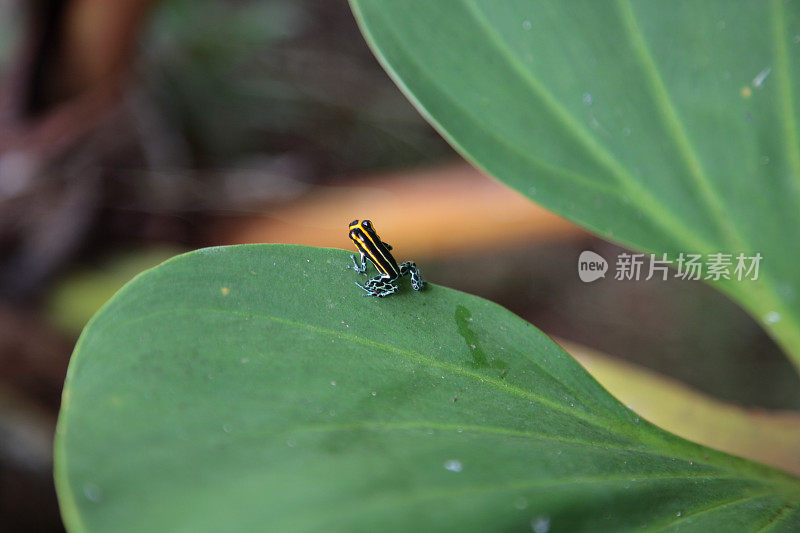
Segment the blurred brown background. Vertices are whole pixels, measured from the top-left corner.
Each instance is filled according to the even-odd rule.
[[[97,308],[133,275],[176,253],[203,246],[247,242],[285,242],[349,248],[345,223],[354,218],[371,218],[402,259],[414,259],[430,281],[478,294],[504,305],[549,334],[585,345],[671,376],[711,396],[743,406],[793,410],[800,408],[800,384],[794,370],[757,324],[724,297],[698,282],[617,282],[610,278],[584,285],[575,274],[579,252],[591,248],[612,262],[621,249],[591,236],[470,168],[427,126],[378,65],[361,37],[345,0],[0,0],[0,531],[59,531],[61,527],[52,480],[52,435],[69,355],[80,330]]]

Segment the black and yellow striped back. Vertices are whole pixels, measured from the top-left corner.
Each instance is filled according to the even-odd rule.
[[[399,277],[400,273],[399,266],[387,247],[378,236],[369,220],[360,220],[356,219],[349,224],[349,236],[356,246],[360,253],[370,260],[379,272],[386,278],[395,279]]]

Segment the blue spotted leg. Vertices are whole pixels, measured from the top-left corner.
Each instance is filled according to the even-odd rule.
[[[410,274],[411,280],[412,288],[417,291],[421,290],[424,286],[424,280],[422,279],[420,271],[416,265],[413,261],[406,261],[400,265],[400,275],[403,276]]]
[[[381,298],[392,294],[398,290],[398,286],[393,284],[391,279],[387,278],[382,275],[378,275],[368,280],[363,286],[356,282],[355,283],[366,293],[362,296],[375,296]]]

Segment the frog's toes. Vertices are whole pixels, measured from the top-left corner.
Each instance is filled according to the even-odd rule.
[[[366,294],[363,295],[368,296],[373,294],[373,291],[370,289],[362,285],[357,282],[354,282],[356,286],[357,286],[363,290]]]

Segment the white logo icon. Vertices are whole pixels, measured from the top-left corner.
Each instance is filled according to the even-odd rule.
[[[588,250],[581,253],[578,260],[578,273],[582,282],[592,282],[600,278],[604,278],[608,268],[608,263],[603,257],[596,253]]]

